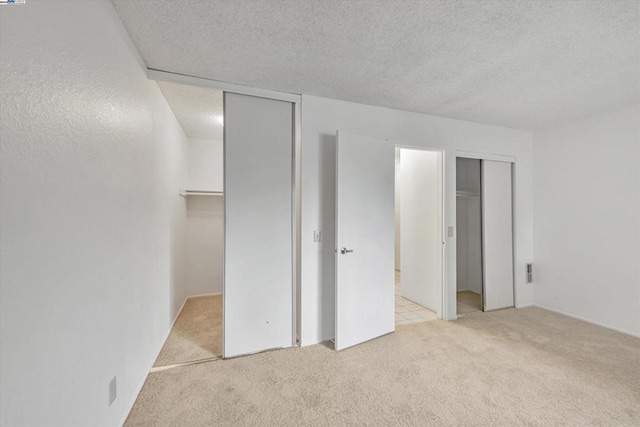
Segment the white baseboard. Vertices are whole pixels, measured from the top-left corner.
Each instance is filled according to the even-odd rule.
[[[515,307],[516,309],[520,309],[530,307],[534,307],[534,304],[530,303],[521,305],[516,304]],[[542,308],[541,306],[540,308]]]
[[[598,326],[628,335],[640,338],[640,333],[637,333],[629,331],[609,325],[580,316],[568,313],[561,310],[556,309],[552,308],[539,304],[534,304],[533,306],[540,308],[559,314],[589,323]]]
[[[202,294],[190,295],[185,298],[185,303],[186,301],[186,299],[194,298],[205,297],[213,296],[222,295],[222,292],[216,292],[214,293],[208,293]]]
[[[478,295],[482,295],[480,294],[482,293],[475,290],[467,289],[458,289],[457,288],[456,293],[461,292],[471,292]]]

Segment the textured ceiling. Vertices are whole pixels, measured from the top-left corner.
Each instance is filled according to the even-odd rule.
[[[223,139],[223,125],[216,119],[223,116],[223,104],[222,91],[215,90],[164,82],[158,82],[158,84],[185,133],[188,137],[193,138]]]
[[[640,101],[640,0],[514,0],[510,1],[456,0],[428,1],[392,0],[291,0],[213,0],[193,1],[113,0],[116,10],[149,68],[208,78],[260,88],[314,95],[517,128],[536,129]]]

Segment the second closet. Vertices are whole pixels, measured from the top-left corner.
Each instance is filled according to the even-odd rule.
[[[512,164],[508,162],[457,157],[456,162],[456,220],[457,236],[456,240],[457,300],[457,315],[464,315],[477,312],[514,307],[513,253]]]

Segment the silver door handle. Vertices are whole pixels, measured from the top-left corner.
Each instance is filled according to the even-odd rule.
[[[352,253],[353,251],[353,249],[347,249],[346,247],[342,247],[340,251],[342,255],[343,254]]]

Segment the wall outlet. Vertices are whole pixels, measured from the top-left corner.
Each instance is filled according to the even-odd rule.
[[[313,237],[313,241],[317,243],[320,242],[321,242],[321,230],[314,230]]]
[[[115,400],[117,396],[117,378],[115,375],[111,381],[110,380],[109,387],[109,406],[111,406]]]

